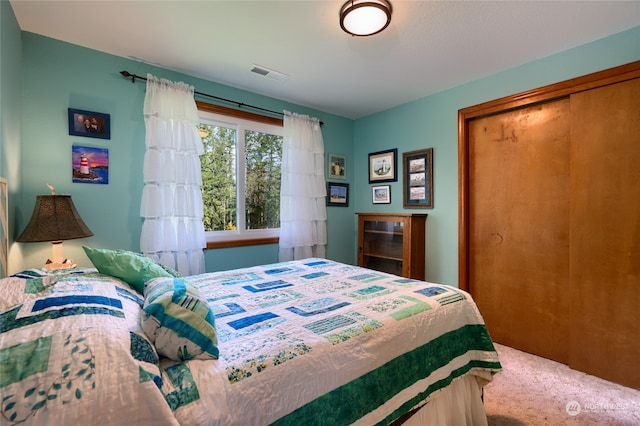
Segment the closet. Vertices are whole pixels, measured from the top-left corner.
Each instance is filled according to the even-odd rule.
[[[567,364],[572,368],[632,387],[640,388],[640,371],[634,363],[640,355],[640,173],[640,61],[464,109],[459,111],[459,286],[473,294],[494,341]]]

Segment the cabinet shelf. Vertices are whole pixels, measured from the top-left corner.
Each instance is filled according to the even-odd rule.
[[[358,265],[371,269],[420,280],[424,280],[425,274],[425,245],[426,223],[427,214],[358,213]]]
[[[403,235],[403,232],[401,231],[390,231],[370,230],[364,230],[364,233],[367,234],[374,234],[393,235]]]
[[[403,262],[403,258],[399,257],[390,256],[382,254],[372,253],[364,253],[364,257],[365,256],[373,258],[383,259],[397,261]]]

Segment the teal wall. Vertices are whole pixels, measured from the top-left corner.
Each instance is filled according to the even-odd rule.
[[[81,249],[81,245],[138,250],[140,229],[139,202],[142,191],[142,161],[144,153],[144,124],[142,114],[145,85],[121,78],[118,71],[125,70],[140,75],[150,72],[157,76],[193,84],[196,90],[274,110],[288,110],[317,117],[323,121],[324,151],[347,155],[347,183],[351,184],[349,207],[328,207],[328,257],[348,264],[356,261],[356,212],[385,211],[402,211],[402,178],[392,184],[392,204],[372,205],[367,166],[368,153],[397,147],[400,160],[403,152],[430,147],[434,148],[434,208],[406,210],[427,213],[427,280],[457,285],[458,262],[457,143],[457,112],[461,108],[630,62],[640,59],[640,27],[406,104],[355,121],[119,57],[102,53],[19,30],[8,1],[0,0],[1,29],[0,82],[2,90],[0,108],[0,175],[8,176],[14,190],[10,195],[13,236],[21,232],[30,216],[36,195],[47,193],[46,182],[53,184],[59,193],[71,194],[82,217],[95,234],[92,238],[65,242],[65,254],[83,266],[91,266]],[[108,185],[71,183],[71,148],[73,144],[108,148],[110,156],[110,181]],[[277,261],[277,245],[207,250],[206,269],[212,271]],[[111,114],[111,140],[69,136],[67,126],[67,111],[69,107]],[[50,254],[50,246],[44,243],[12,243],[9,272],[40,265]]]
[[[134,83],[118,74],[122,69],[143,76],[150,72],[157,76],[193,84],[198,91],[277,111],[287,110],[317,117],[324,121],[323,134],[326,152],[341,152],[351,156],[354,124],[351,120],[170,71],[127,59],[106,54],[23,31],[22,42],[22,189],[16,212],[17,229],[21,231],[28,222],[37,194],[47,194],[46,183],[51,183],[59,194],[71,194],[81,216],[95,235],[89,238],[64,242],[65,256],[73,258],[80,266],[91,266],[82,249],[82,245],[139,251],[139,238],[142,222],[139,216],[140,199],[142,192],[142,166],[145,147],[144,136],[143,105],[145,89],[144,81]],[[109,148],[109,185],[72,183],[71,145]],[[259,246],[210,250],[206,251],[206,269],[210,271],[278,261],[277,244]],[[111,140],[106,140],[68,135],[67,112],[68,107],[111,114]],[[334,208],[329,211],[328,220],[331,227],[327,250],[331,258],[350,263],[355,262],[349,234],[339,232],[345,222],[349,223],[352,214]],[[38,243],[15,243],[12,247],[23,261],[12,270],[41,265],[50,255],[50,245]]]
[[[630,30],[548,57],[481,79],[357,120],[355,124],[354,148],[355,152],[355,180],[354,203],[357,211],[402,211],[402,176],[396,182],[391,184],[391,205],[372,205],[368,177],[368,153],[397,147],[400,160],[403,152],[434,147],[434,209],[407,209],[407,211],[428,213],[427,226],[427,245],[426,280],[454,285],[458,285],[458,165],[457,161],[458,139],[457,115],[459,109],[627,63],[640,60],[640,26]]]

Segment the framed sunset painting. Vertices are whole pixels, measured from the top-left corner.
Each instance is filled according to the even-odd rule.
[[[72,148],[72,182],[79,183],[109,184],[109,153],[108,149],[102,148],[79,146],[74,145]]]

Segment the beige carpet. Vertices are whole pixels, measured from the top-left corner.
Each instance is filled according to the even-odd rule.
[[[496,344],[503,370],[495,376],[494,380],[485,387],[484,400],[489,426],[556,425],[578,425],[583,426],[598,425],[640,426],[640,391],[615,384],[587,374],[570,369],[565,365],[502,345]]]

